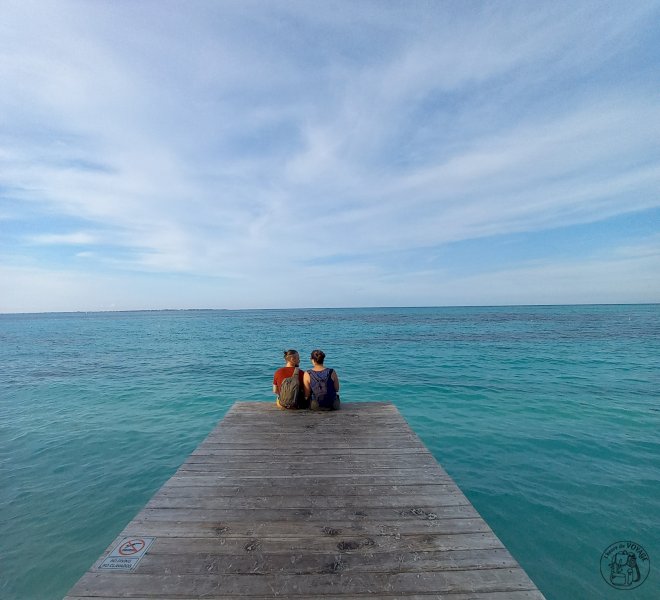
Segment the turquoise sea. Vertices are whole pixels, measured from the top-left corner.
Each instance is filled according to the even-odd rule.
[[[61,598],[238,399],[271,401],[272,372],[281,365],[281,350],[294,346],[306,357],[313,348],[322,348],[342,379],[342,401],[393,401],[549,600],[660,599],[660,483],[660,305],[220,311],[182,311],[76,314],[0,315],[0,599],[45,600]],[[600,574],[601,552],[618,539],[641,543],[651,558],[651,572],[644,584],[626,592],[609,587]]]

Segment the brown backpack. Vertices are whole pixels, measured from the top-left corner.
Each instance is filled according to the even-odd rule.
[[[292,375],[284,379],[280,385],[279,390],[279,404],[284,408],[297,408],[299,399],[302,395],[302,391],[300,387],[299,374],[299,367],[295,367]]]

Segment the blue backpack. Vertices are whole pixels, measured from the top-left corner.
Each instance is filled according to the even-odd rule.
[[[326,368],[324,371],[319,371],[309,370],[312,396],[312,400],[316,400],[321,408],[332,408],[337,395],[333,379],[332,378],[333,369]]]

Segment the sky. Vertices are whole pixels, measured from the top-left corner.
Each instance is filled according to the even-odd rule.
[[[134,1],[0,0],[0,313],[98,310],[621,303],[660,302],[660,2],[366,1]]]

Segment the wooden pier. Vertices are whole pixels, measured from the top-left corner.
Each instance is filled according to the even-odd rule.
[[[471,600],[544,600],[541,593],[391,403],[346,403],[339,412],[279,411],[272,403],[242,402],[235,404],[222,421],[71,590],[65,600],[132,598],[137,599],[231,599],[302,598],[330,600],[376,598]]]

